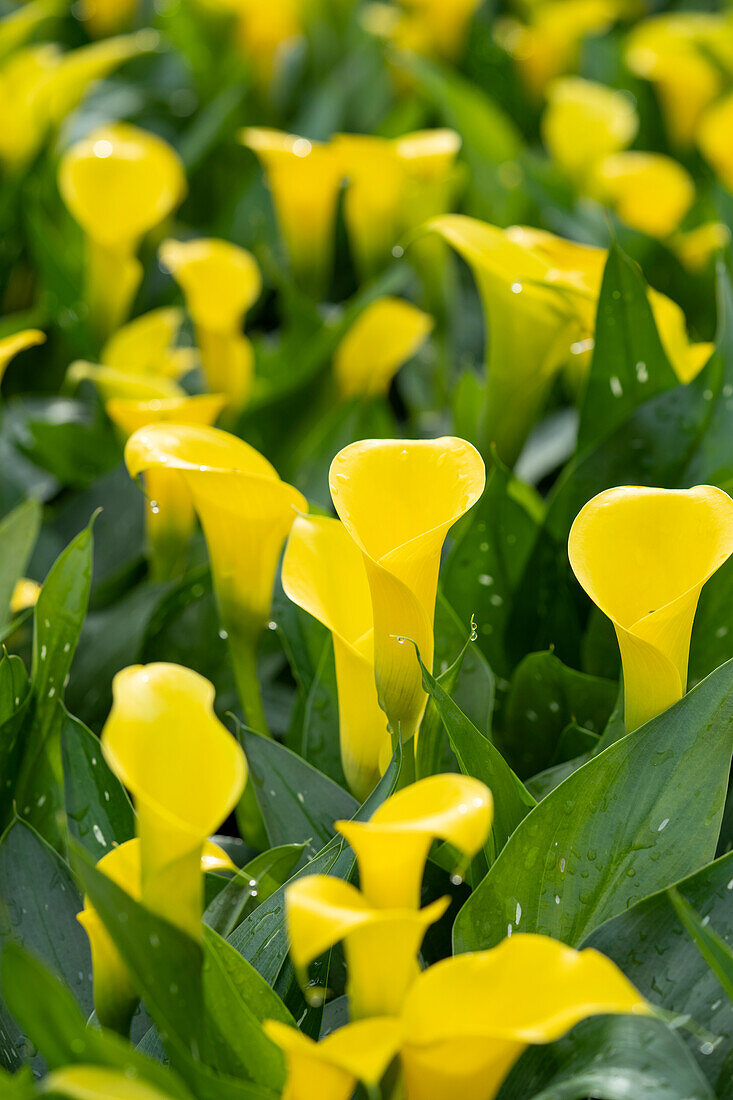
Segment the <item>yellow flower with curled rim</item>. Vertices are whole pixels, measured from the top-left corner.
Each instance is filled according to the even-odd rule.
[[[379,702],[388,717],[393,737],[400,737],[409,755],[427,700],[414,650],[407,638],[418,646],[423,662],[430,669],[433,658],[433,623],[441,549],[449,528],[479,499],[485,484],[485,466],[475,447],[460,438],[447,437],[430,440],[364,440],[345,447],[332,462],[329,479],[334,506],[345,527],[362,552],[371,594],[374,622],[375,668]]]
[[[176,380],[194,368],[198,359],[194,348],[175,346],[184,318],[183,311],[176,307],[162,307],[143,314],[119,328],[104,345],[100,357],[101,364],[124,372],[145,375],[162,375]]]
[[[634,151],[614,153],[602,159],[594,167],[591,180],[591,193],[600,201],[612,207],[626,224],[652,237],[665,238],[676,230],[695,200],[695,185],[688,171],[673,158],[659,154]]]
[[[279,227],[295,280],[306,290],[319,297],[326,290],[331,268],[336,210],[343,172],[340,160],[335,154],[333,146],[276,130],[264,128],[245,128],[240,133],[240,141],[255,153],[265,173]]]
[[[227,241],[215,239],[198,239],[184,242],[169,240],[162,244],[159,251],[161,261],[168,268],[182,288],[189,313],[192,317],[208,386],[212,392],[226,394],[231,410],[237,412],[245,405],[251,391],[254,373],[254,355],[251,343],[241,330],[245,315],[260,295],[262,288],[260,271],[251,253]]]
[[[363,801],[380,778],[382,761],[391,754],[386,715],[379,705],[375,680],[373,622],[370,592],[362,554],[340,521],[321,516],[297,516],[291,531],[282,564],[282,585],[287,596],[326,626],[332,632],[338,693],[340,749],[344,774],[353,792]]]
[[[701,587],[733,552],[733,500],[721,489],[709,486],[675,490],[630,486],[606,490],[587,503],[576,518],[571,529],[568,546],[569,560],[582,587],[613,623],[620,648],[624,675],[626,731],[634,730],[679,700],[686,691],[690,636]]]
[[[42,331],[34,329],[29,329],[16,332],[11,335],[0,338],[0,381],[1,381],[10,362],[19,353],[31,347],[45,343],[46,337]]]
[[[578,185],[583,186],[593,165],[601,158],[625,148],[634,138],[638,128],[638,117],[632,98],[625,93],[578,77],[565,77],[555,81],[548,90],[547,105],[540,122],[543,140],[551,156],[566,175]]]
[[[578,951],[542,935],[515,934],[491,950],[443,959],[421,974],[407,993],[401,1019],[403,1034],[401,1056],[407,1100],[493,1100],[514,1063],[529,1044],[550,1043],[588,1016],[616,1013],[651,1014],[651,1008],[615,964],[593,949]]]
[[[145,906],[198,940],[203,900],[201,865],[207,839],[233,810],[243,790],[248,773],[244,755],[237,742],[213,714],[214,685],[195,672],[170,663],[130,666],[113,677],[113,705],[101,735],[102,752],[111,769],[132,794],[137,815],[136,831],[140,842],[140,898]]]
[[[307,512],[307,500],[295,489],[280,479],[272,465],[252,447],[232,434],[217,429],[183,424],[156,424],[138,430],[130,437],[125,450],[125,461],[132,477],[155,470],[180,471],[187,484],[205,535],[222,626],[227,633],[237,684],[247,722],[261,733],[267,732],[256,673],[256,644],[268,617],[275,574],[282,547],[298,511]]]
[[[100,1024],[126,1034],[139,999],[119,951],[96,910],[85,896],[84,907],[77,917],[88,935],[92,954],[94,1003],[96,1014]],[[136,838],[112,849],[98,861],[97,868],[135,900],[141,900],[142,894],[141,840]],[[221,870],[235,871],[236,868],[227,854],[209,839],[203,845],[200,863],[201,872]]]
[[[336,944],[343,941],[348,975],[347,989],[351,1020],[374,1016],[394,1015],[399,1012],[406,992],[419,973],[418,952],[427,929],[444,915],[450,898],[441,898],[423,909],[374,908],[354,886],[338,878],[324,875],[311,875],[294,881],[286,890],[286,917],[292,961],[303,987],[307,990],[307,967],[317,958]],[[312,999],[321,996],[311,990]]]
[[[87,299],[92,322],[100,335],[106,337],[123,322],[143,274],[135,254],[143,236],[166,217],[182,201],[186,188],[184,168],[175,151],[159,137],[126,123],[116,123],[98,128],[66,152],[59,167],[59,188],[64,202],[86,234],[87,255],[86,259]]]
[[[348,330],[338,346],[334,358],[334,372],[340,393],[344,398],[386,395],[398,369],[417,352],[428,337],[433,327],[432,318],[405,300],[391,297],[383,297],[376,300],[365,308]]]
[[[148,469],[144,476],[146,493],[149,503],[146,513],[146,529],[151,575],[154,580],[163,581],[181,573],[185,566],[186,552],[195,524],[195,510],[190,490],[181,472],[164,467]],[[142,428],[155,423],[173,423],[212,426],[227,403],[223,395],[211,394],[188,396],[182,392],[176,396],[138,400],[131,396],[115,396],[107,400],[105,406],[107,414],[126,439]]]
[[[282,1048],[287,1064],[287,1080],[282,1100],[350,1100],[359,1081],[371,1088],[376,1088],[399,1048],[400,1026],[399,1021],[388,1018],[373,1018],[348,1024],[333,1032],[317,1043],[294,1028],[273,1020],[265,1021],[263,1026],[268,1037]]]
[[[493,818],[493,802],[491,793],[485,785],[472,777],[455,774],[441,774],[423,779],[392,795],[375,811],[369,822],[337,821],[336,828],[346,839],[357,857],[361,892],[371,905],[381,908],[418,908],[424,868],[433,839],[445,840],[469,861],[486,842]]]

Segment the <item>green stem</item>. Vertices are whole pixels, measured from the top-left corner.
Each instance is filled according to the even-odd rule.
[[[415,736],[411,729],[408,736],[403,736],[399,722],[396,729],[389,723],[389,728],[394,752],[398,743],[401,742],[402,752],[402,762],[399,776],[397,782],[396,791],[415,783],[416,777]]]
[[[249,638],[238,638],[236,634],[229,632],[229,649],[238,693],[247,725],[258,733],[270,737],[271,735],[265,716],[257,671],[257,661],[256,642]]]

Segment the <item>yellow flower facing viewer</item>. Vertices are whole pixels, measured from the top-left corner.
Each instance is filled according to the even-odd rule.
[[[195,511],[190,489],[180,471],[163,467],[150,468],[144,475],[145,489],[149,504],[146,510],[146,531],[151,574],[154,580],[167,580],[184,571],[186,552],[195,524]],[[155,423],[173,423],[212,426],[226,405],[224,395],[212,394],[189,396],[182,393],[180,396],[138,400],[133,397],[118,396],[108,399],[105,406],[107,414],[120,431],[125,440],[142,428]]]
[[[583,588],[614,625],[622,658],[625,700],[626,731],[634,730],[682,698],[686,688],[691,629],[702,586],[733,552],[733,500],[719,488],[704,485],[682,491],[630,486],[606,490],[587,503],[573,522],[567,548],[573,570]]]
[[[679,226],[695,200],[695,187],[692,178],[685,168],[672,158],[659,154],[634,151],[614,153],[602,159],[594,166],[590,190],[599,201],[611,206],[626,224],[650,236],[662,239],[673,233]]]
[[[93,969],[93,986],[95,1011],[100,1024],[126,1035],[139,999],[124,962],[113,940],[89,899],[85,896],[83,909],[76,917],[84,928],[90,941]],[[112,849],[98,861],[97,868],[138,902],[142,897],[141,840],[135,838]],[[201,872],[221,870],[236,871],[236,867],[226,853],[210,840],[205,840],[201,857]]]
[[[479,499],[486,481],[483,460],[472,445],[458,438],[446,437],[433,440],[364,440],[345,447],[332,462],[329,479],[334,506],[347,530],[362,552],[371,594],[374,622],[375,666],[379,702],[388,717],[393,734],[407,744],[418,730],[426,702],[419,665],[410,638],[418,647],[424,664],[431,669],[433,657],[433,623],[441,549],[449,528]]]
[[[362,802],[380,779],[383,759],[391,754],[386,715],[379,705],[375,680],[373,622],[370,592],[362,554],[340,521],[321,516],[297,516],[291,530],[282,564],[282,585],[287,596],[328,628],[332,632],[338,693],[340,750],[344,774],[353,792]]]
[[[264,1030],[270,1039],[281,1047],[287,1062],[287,1080],[282,1100],[350,1100],[359,1081],[372,1088],[378,1085],[399,1046],[400,1025],[398,1021],[387,1018],[375,1018],[360,1021],[341,1027],[317,1043],[298,1030],[275,1020],[264,1021]]]
[[[398,1014],[406,992],[419,973],[418,952],[427,929],[443,916],[449,904],[449,897],[439,899],[423,909],[384,909],[372,907],[354,886],[338,878],[325,875],[311,875],[296,880],[286,889],[286,915],[292,961],[303,987],[307,988],[307,967],[333,945],[343,941],[347,967],[350,1016],[351,1020]]]
[[[457,774],[440,774],[417,781],[392,795],[375,811],[369,822],[337,821],[336,828],[346,839],[356,855],[359,869],[360,890],[370,904],[380,908],[419,908],[424,867],[434,838],[447,841],[469,861],[486,842],[493,818],[492,794],[484,784],[474,778]]]
[[[614,963],[593,949],[578,951],[542,935],[515,934],[493,949],[442,960],[420,974],[407,993],[402,1014],[403,1042],[401,1052],[407,1100],[493,1100],[514,1063],[528,1045],[552,1042],[586,1017],[602,1014],[651,1014],[650,1007]]]
[[[20,331],[0,339],[0,383],[3,378],[8,365],[17,354],[31,347],[45,343],[46,337],[42,331],[34,329]]]
[[[106,337],[125,319],[143,273],[135,254],[143,236],[166,217],[181,201],[186,189],[183,166],[174,150],[157,136],[125,123],[116,123],[98,128],[64,154],[59,169],[59,188],[64,202],[86,235],[87,255],[87,299],[92,321],[99,333]]]
[[[327,287],[331,267],[336,209],[343,173],[340,159],[335,155],[333,146],[276,130],[263,128],[245,128],[240,133],[240,141],[254,152],[261,164],[268,183],[276,216],[294,277],[301,287],[317,296],[322,295]]]
[[[418,351],[434,328],[432,318],[405,300],[389,297],[384,297],[375,300],[361,313],[342,339],[334,355],[334,372],[340,393],[345,398],[386,395],[393,378],[402,365]]]
[[[178,379],[193,369],[197,361],[196,350],[190,347],[177,347],[176,343],[184,318],[183,310],[175,307],[162,307],[145,313],[117,329],[103,347],[100,357],[101,364],[123,372],[139,374],[146,376],[155,375]]]
[[[543,140],[552,158],[567,176],[578,185],[584,186],[590,171],[597,161],[628,146],[634,140],[638,127],[638,116],[632,100],[626,93],[576,77],[565,77],[553,82],[548,91],[548,101],[541,122]]]
[[[130,437],[125,450],[125,461],[132,478],[156,470],[179,471],[185,479],[205,535],[222,626],[227,634],[237,684],[248,723],[260,732],[267,732],[256,673],[256,645],[269,615],[275,573],[282,548],[297,513],[307,511],[307,500],[295,489],[280,479],[270,462],[239,438],[215,428],[181,424],[156,424],[138,430]]]
[[[203,900],[201,865],[207,840],[233,809],[244,789],[247,773],[245,757],[237,742],[216,717],[213,710],[214,689],[210,682],[191,670],[172,664],[161,663],[127,667],[113,678],[113,705],[101,735],[102,750],[108,765],[133,796],[137,817],[137,832],[140,842],[140,898],[145,906],[198,940]]]
[[[258,266],[251,253],[227,241],[215,239],[200,239],[184,242],[169,240],[160,245],[160,258],[182,288],[193,323],[209,390],[226,395],[232,411],[237,412],[244,406],[250,394],[254,373],[254,355],[251,343],[241,330],[245,315],[260,295],[262,282]]]

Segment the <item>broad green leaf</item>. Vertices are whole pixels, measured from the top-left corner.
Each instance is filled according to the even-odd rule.
[[[0,521],[0,624],[4,625],[8,621],[10,602],[16,583],[24,574],[40,529],[42,514],[41,504],[31,497],[16,508]]]
[[[61,735],[66,815],[69,834],[78,840],[96,860],[101,859],[111,848],[132,838],[135,833],[133,808],[123,786],[107,765],[102,754],[99,739],[77,719],[65,711]]]
[[[647,287],[639,268],[616,244],[612,242],[604,272],[598,306],[593,357],[583,396],[578,434],[578,450],[583,452],[618,428],[638,406],[663,391],[678,386],[678,379],[662,347],[647,296]]]
[[[326,636],[316,672],[311,682],[306,697],[299,693],[292,715],[286,739],[286,745],[322,773],[345,788],[346,782],[340,760],[338,698],[332,640]]]
[[[27,1067],[13,1073],[0,1069],[0,1094],[6,1100],[33,1100],[37,1095],[36,1085],[31,1071]]]
[[[0,828],[5,827],[12,817],[18,771],[23,746],[20,736],[30,702],[28,674],[20,657],[5,653],[0,659],[0,774],[4,781],[0,785]]]
[[[305,844],[288,844],[272,848],[256,856],[232,878],[209,904],[203,919],[213,929],[226,939],[237,926],[251,911],[264,902],[289,879],[302,857],[305,848]]]
[[[718,332],[716,340],[716,354],[711,366],[707,385],[703,395],[707,402],[709,411],[706,429],[685,473],[685,485],[708,483],[724,486],[733,480],[733,444],[730,427],[733,404],[733,290],[729,268],[721,263],[718,268],[717,298],[718,302]]]
[[[455,950],[464,951],[490,947],[515,930],[541,933],[577,945],[599,925],[641,899],[689,874],[714,857],[721,822],[733,747],[733,661],[711,675],[673,707],[593,758],[545,797],[523,821],[458,916],[454,929]]]
[[[669,899],[680,921],[695,944],[698,950],[710,968],[715,974],[729,999],[733,1000],[733,951],[718,934],[715,929],[702,920],[696,912],[674,887],[668,890]]]
[[[70,869],[57,853],[27,824],[16,820],[6,831],[0,842],[0,910],[3,919],[0,928],[0,944],[4,952],[10,943],[17,943],[35,954],[63,979],[86,1015],[92,1011],[91,956],[86,934],[76,919],[82,903]],[[5,1020],[5,1025],[16,1045],[22,1037],[11,1021]]]
[[[494,858],[499,854],[516,828],[535,805],[535,801],[490,740],[479,732],[437,681],[420,662],[424,687],[434,701],[447,732],[461,771],[482,781],[491,789],[494,801],[494,818],[491,835]]]
[[[334,834],[333,821],[352,818],[358,809],[358,804],[353,797],[298,756],[276,742],[239,726],[238,735],[246,753],[250,777],[265,823],[271,845],[308,842],[305,853],[315,855]]]
[[[98,1027],[89,1027],[77,1003],[65,985],[43,965],[39,959],[13,942],[3,952],[0,973],[3,995],[22,1032],[37,1049],[50,1070],[77,1063],[111,1067],[142,1078],[183,1100],[190,1100],[191,1094],[172,1070],[146,1057],[115,1033]]]
[[[585,1100],[588,1096],[608,1100],[714,1100],[714,1094],[678,1036],[662,1022],[654,1019],[628,1016],[607,1016],[586,1020],[561,1039],[549,1045],[532,1047],[521,1059],[500,1091],[498,1100]]]
[[[55,842],[59,841],[60,829],[56,816],[63,807],[63,780],[60,735],[64,719],[63,698],[68,675],[88,605],[92,567],[92,528],[90,523],[72,542],[57,560],[45,580],[34,613],[32,692],[16,798],[20,813],[38,828],[39,832]]]

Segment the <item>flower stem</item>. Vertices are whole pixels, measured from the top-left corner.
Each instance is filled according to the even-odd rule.
[[[271,736],[265,715],[257,672],[257,663],[256,642],[249,638],[237,637],[236,633],[229,632],[229,649],[238,693],[247,725],[257,732],[266,736]]]

